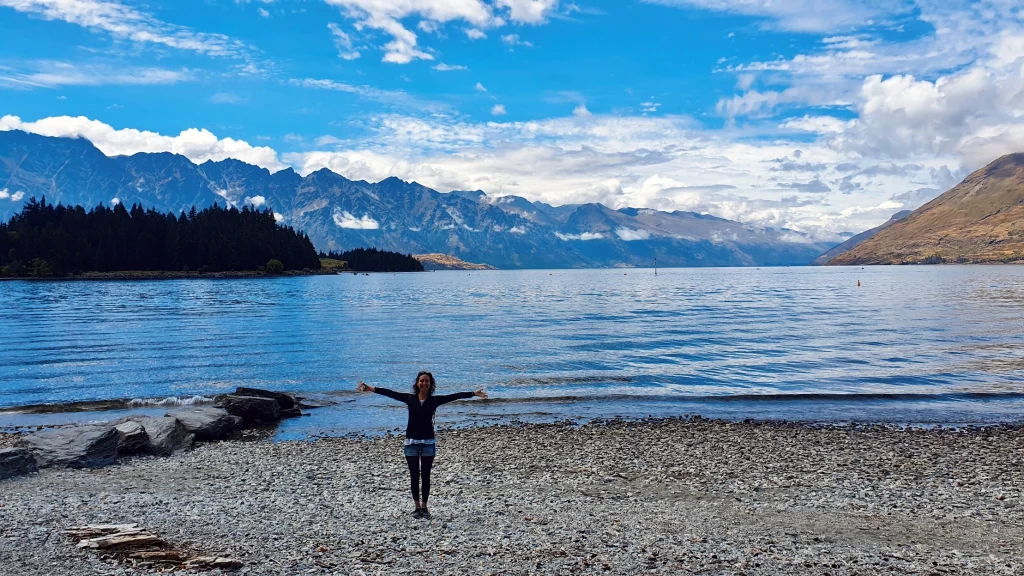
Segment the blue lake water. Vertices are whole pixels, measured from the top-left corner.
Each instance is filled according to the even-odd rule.
[[[705,269],[613,270],[449,272],[328,276],[241,280],[0,282],[0,407],[99,399],[210,396],[244,385],[304,393],[327,393],[340,404],[284,424],[281,437],[341,433],[401,426],[405,410],[382,397],[351,392],[357,380],[405,390],[419,369],[432,370],[443,393],[485,386],[493,400],[463,402],[441,408],[439,422],[484,422],[498,419],[549,420],[560,418],[700,414],[706,417],[931,423],[1024,422],[1024,266],[934,266],[924,267]],[[28,416],[5,415],[0,424],[23,423]]]

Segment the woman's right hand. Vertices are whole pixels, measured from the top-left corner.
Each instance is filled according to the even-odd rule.
[[[360,380],[357,386],[357,391],[362,392],[373,392],[375,388],[366,384]]]

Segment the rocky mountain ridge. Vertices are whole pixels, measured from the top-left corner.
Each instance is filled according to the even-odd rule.
[[[119,202],[175,212],[217,203],[272,208],[279,220],[306,232],[320,251],[341,250],[363,246],[407,253],[440,253],[501,268],[545,268],[650,266],[656,257],[660,266],[733,266],[804,265],[832,246],[791,230],[760,227],[691,212],[627,208],[616,210],[600,204],[553,206],[512,196],[493,198],[479,191],[442,193],[419,184],[392,177],[376,183],[350,180],[325,168],[303,176],[289,168],[275,173],[234,159],[194,163],[184,156],[168,153],[144,153],[108,158],[86,139],[44,137],[19,131],[0,132],[0,189],[7,189],[9,198],[0,202],[0,219],[7,219],[21,208],[13,198],[46,197],[49,202],[90,206]]]
[[[1005,155],[971,174],[961,183],[916,210],[904,219],[888,227],[853,249],[830,260],[829,265],[951,263],[991,263],[1024,261],[1024,153]]]

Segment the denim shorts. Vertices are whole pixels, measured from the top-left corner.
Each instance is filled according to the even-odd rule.
[[[418,443],[416,444],[409,444],[404,446],[404,455],[407,457],[434,457],[436,454],[436,444],[424,444]]]

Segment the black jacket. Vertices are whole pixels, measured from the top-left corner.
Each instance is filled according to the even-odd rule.
[[[474,392],[463,392],[449,395],[431,396],[421,403],[417,394],[403,393],[380,387],[375,387],[375,393],[381,394],[406,404],[409,411],[406,437],[413,439],[434,439],[435,435],[433,423],[434,415],[437,407],[443,404],[457,400],[470,398],[474,397]]]

